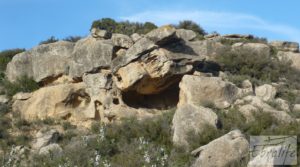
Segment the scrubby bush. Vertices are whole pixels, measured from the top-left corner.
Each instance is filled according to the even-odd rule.
[[[276,56],[272,55],[263,54],[253,50],[244,48],[242,49],[238,49],[224,53],[222,56],[217,57],[217,62],[221,64],[222,67],[222,71],[229,71],[232,75],[243,76],[244,79],[248,78],[253,82],[257,84],[257,82],[261,81],[265,83],[268,82],[277,82],[280,78],[285,77],[289,74],[290,75],[292,69],[290,65],[292,64],[287,61],[283,61],[279,60]]]
[[[81,39],[83,38],[80,36],[69,36],[67,37],[61,40],[64,40],[62,41],[76,42],[80,40]]]
[[[104,19],[97,20],[92,23],[91,29],[93,28],[97,28],[101,29],[106,30],[112,33],[119,33],[123,34],[130,35],[134,33],[145,34],[158,27],[154,24],[150,22],[143,23],[135,22],[131,22],[127,21],[117,22],[114,20],[110,18],[102,18]]]
[[[45,40],[40,42],[39,45],[46,44],[54,43],[60,40],[58,39],[53,36],[51,36],[51,37]]]
[[[182,20],[184,21],[180,21],[178,25],[175,27],[185,29],[192,30],[198,34],[203,36],[207,34],[203,28],[198,24],[190,20]]]
[[[5,94],[10,97],[14,95],[19,92],[31,92],[38,89],[39,87],[38,83],[36,82],[31,78],[26,76],[22,76],[15,81],[17,82],[11,82],[6,79],[0,80],[0,84],[4,87]]]

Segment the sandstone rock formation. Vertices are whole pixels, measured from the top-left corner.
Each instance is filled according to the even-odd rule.
[[[13,111],[20,113],[22,118],[26,120],[31,120],[51,118],[67,118],[72,115],[84,118],[83,110],[85,109],[86,105],[90,100],[90,98],[86,96],[83,92],[85,85],[81,83],[76,84],[65,84],[46,87],[40,89],[33,93],[32,93],[31,97],[25,100],[16,100],[13,105]]]
[[[225,167],[233,165],[235,163],[239,162],[247,156],[249,148],[249,144],[248,142],[242,133],[238,130],[234,130],[219,138],[212,141],[208,144],[197,149],[191,153],[198,158],[196,160],[192,167],[212,166],[217,167]]]

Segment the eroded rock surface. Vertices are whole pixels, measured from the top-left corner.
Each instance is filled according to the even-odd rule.
[[[40,82],[49,78],[54,78],[63,74],[67,74],[70,61],[71,61],[72,53],[74,47],[74,43],[64,41],[60,41],[55,43],[47,44],[40,45],[28,51],[19,54],[15,56],[11,62],[7,66],[6,75],[10,81],[15,81],[19,78],[25,75],[33,78],[36,82]]]

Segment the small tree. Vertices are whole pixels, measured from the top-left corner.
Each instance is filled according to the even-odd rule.
[[[182,20],[184,21],[180,21],[178,26],[176,27],[184,29],[192,30],[200,35],[205,35],[207,34],[203,28],[201,26],[194,22],[190,20]]]
[[[114,20],[110,18],[102,18],[101,20],[97,20],[92,23],[92,27],[90,28],[98,28],[104,30],[106,30],[112,33],[113,32],[114,32],[116,28],[118,23]]]

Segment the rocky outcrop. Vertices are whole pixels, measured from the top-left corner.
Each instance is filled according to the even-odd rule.
[[[204,77],[189,75],[185,75],[182,79],[179,85],[180,87],[180,99],[178,105],[179,106],[186,104],[204,105],[213,105],[218,108],[227,108],[237,99],[239,95],[240,89],[238,88],[233,84],[232,83],[223,81],[221,78],[217,77]]]
[[[92,72],[97,72],[99,69],[104,68],[109,68],[113,55],[113,50],[114,46],[110,40],[98,40],[94,38],[90,37],[88,37],[77,42],[74,48],[74,50],[72,54],[72,60],[70,64],[70,66],[69,75],[74,78],[83,77],[81,76],[85,73]]]
[[[248,154],[249,150],[249,144],[247,140],[243,134],[238,130],[234,130],[223,136],[212,141],[208,144],[197,149],[192,152],[193,155],[197,157],[196,161],[195,162],[192,166],[193,167],[208,167],[212,166],[217,167],[225,167],[230,166],[236,164],[240,164],[241,160],[245,159]]]
[[[141,94],[156,94],[164,90],[173,84],[178,83],[183,75],[192,72],[196,64],[204,60],[204,56],[197,53],[193,48],[187,42],[181,41],[176,35],[176,29],[170,26],[164,26],[148,33],[131,47],[127,51],[125,55],[115,58],[112,63],[112,70],[114,74],[114,80],[118,88],[123,91],[135,91]]]
[[[40,82],[46,80],[50,78],[54,78],[63,74],[68,74],[68,69],[69,63],[71,60],[74,43],[70,42],[62,41],[57,42],[49,44],[44,44],[36,47],[28,51],[20,53],[21,54],[15,55],[13,59],[7,66],[6,74],[7,78],[11,81],[15,81],[19,78],[25,75],[33,78],[36,82]]]
[[[174,133],[173,134],[173,143],[178,146],[184,146],[184,148],[189,148],[189,142],[190,142],[188,138],[191,134],[196,135],[201,135],[201,133],[204,133],[208,126],[215,128],[217,128],[218,117],[217,116],[211,109],[199,106],[192,105],[188,104],[181,106],[177,109],[173,118],[172,125]]]
[[[151,52],[139,62],[133,62],[124,67],[120,68],[115,75],[115,79],[117,87],[123,91],[134,90],[141,94],[155,94],[160,92],[164,90],[174,83],[179,82],[181,76],[192,71],[193,69],[193,62],[200,61],[200,58],[192,55],[184,55],[179,53],[175,53],[163,48],[159,48],[161,49],[156,49]]]
[[[270,45],[274,47],[278,50],[280,51],[293,52],[299,52],[299,43],[295,42],[281,41],[273,41],[269,43]]]

